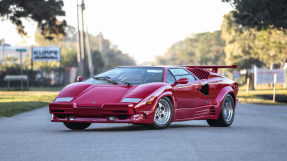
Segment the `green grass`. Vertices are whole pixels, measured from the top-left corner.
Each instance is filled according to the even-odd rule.
[[[273,104],[272,95],[273,97],[273,90],[272,88],[264,89],[249,90],[249,91],[247,94],[246,87],[240,87],[239,93],[238,94],[238,98],[240,103],[247,103],[266,104]],[[287,89],[281,88],[280,89],[276,89],[276,100],[275,104],[287,104]]]
[[[56,97],[59,92],[57,91],[38,91],[34,90],[36,91],[0,91],[0,117],[7,116],[12,116],[19,113],[29,111],[38,108],[46,106]]]
[[[25,87],[24,86],[23,91],[59,91],[64,87],[28,87],[30,88]],[[21,88],[19,87],[12,87],[8,88],[6,87],[2,87],[1,86],[0,91],[21,91]]]

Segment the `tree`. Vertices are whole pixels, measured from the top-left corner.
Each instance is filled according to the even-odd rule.
[[[224,50],[225,42],[222,38],[221,40],[221,31],[216,31],[212,32],[208,32],[200,34],[198,34],[199,38],[199,41],[196,48],[196,56],[199,64],[204,65],[220,65],[225,64],[224,59],[224,54],[225,56]]]
[[[32,20],[36,22],[37,26],[40,30],[42,35],[44,35],[46,39],[53,39],[56,35],[64,37],[65,33],[64,29],[66,25],[66,20],[61,21],[57,19],[57,16],[65,16],[65,12],[62,8],[64,4],[62,0],[39,0],[35,1],[25,0],[0,0],[0,16],[9,19],[12,23],[16,25],[18,32],[22,35],[26,35],[25,28],[23,24],[23,19]]]
[[[278,29],[271,27],[268,28],[259,32],[257,32],[256,37],[255,46],[254,48],[258,55],[260,60],[261,60],[266,63],[265,64],[269,66],[270,69],[273,69],[274,64],[280,64],[280,65],[282,69],[287,59],[287,38],[286,31],[283,29]]]
[[[89,33],[90,41],[91,41],[92,59],[94,67],[95,74],[102,72],[105,68],[109,68],[117,66],[130,65],[135,65],[134,61],[129,55],[124,53],[116,48],[112,47],[112,46],[109,40],[105,39],[102,40],[103,46],[103,51],[99,52],[99,35],[95,36]],[[64,68],[70,67],[77,66],[77,58],[76,39],[76,35],[74,27],[68,25],[65,29],[66,36],[60,40],[56,39],[52,40],[46,40],[43,35],[40,34],[40,31],[36,31],[35,36],[35,40],[38,46],[61,46],[61,66]],[[42,68],[48,69],[49,65],[52,69],[52,65],[58,67],[60,63],[54,62],[38,63],[34,63],[35,68]],[[88,65],[86,58],[85,61],[84,65]],[[88,67],[85,68],[88,69]]]
[[[287,57],[287,40],[286,29],[281,28],[269,27],[265,29],[259,30],[252,28],[245,27],[237,23],[233,15],[234,13],[232,12],[224,16],[221,28],[222,32],[222,37],[226,42],[225,50],[226,56],[226,64],[237,64],[239,69],[244,69],[249,68],[253,65],[261,66],[265,64],[272,70],[274,64],[279,64],[283,67],[284,64]]]
[[[236,23],[240,24],[246,27],[260,29],[258,30],[269,28],[267,27],[272,26],[276,28],[287,28],[287,1],[285,0],[222,0],[223,2],[227,2],[232,3],[230,4],[236,8],[233,12]]]
[[[220,31],[217,31],[213,32],[208,32],[196,34],[192,35],[194,36],[189,37],[182,41],[180,41],[172,45],[164,55],[156,57],[156,61],[155,62],[156,64],[169,65],[171,64],[176,65],[217,65],[224,64],[224,56],[225,58],[224,48],[225,42],[221,38],[221,33]]]
[[[225,40],[226,44],[224,49],[226,54],[225,62],[228,64],[234,64],[238,65],[238,69],[247,69],[252,67],[252,65],[262,66],[263,63],[260,61],[258,56],[254,50],[253,49],[256,36],[256,31],[253,29],[249,29],[240,25],[235,22],[235,19],[233,15],[235,13],[230,13],[226,15],[225,15],[221,26],[222,36],[223,39]]]
[[[133,59],[127,54],[123,54],[120,50],[114,49],[110,49],[108,50],[103,52],[103,56],[105,63],[105,68],[109,69],[110,68],[118,66],[126,66],[135,65],[135,63]]]

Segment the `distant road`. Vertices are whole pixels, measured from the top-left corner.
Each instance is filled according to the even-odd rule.
[[[94,161],[210,161],[287,161],[287,106],[281,106],[240,104],[236,110],[236,114],[234,124],[228,128],[221,128],[209,127],[205,121],[193,121],[173,123],[169,129],[161,130],[149,130],[141,126],[136,126],[128,124],[94,124],[84,131],[72,131],[68,130],[60,123],[51,123],[48,107],[17,115],[10,118],[0,118],[0,161],[50,161],[54,160],[65,161],[63,160],[85,161],[89,160]]]

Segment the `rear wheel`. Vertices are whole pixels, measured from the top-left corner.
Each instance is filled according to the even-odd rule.
[[[161,129],[165,128],[169,126],[172,120],[173,116],[173,106],[171,102],[167,97],[162,97],[158,102],[154,117],[153,124],[151,125],[152,127],[157,129]]]
[[[78,123],[64,122],[64,125],[68,128],[72,130],[81,130],[85,129],[90,126],[91,123]]]
[[[235,106],[233,97],[229,94],[227,94],[224,99],[222,103],[221,111],[217,120],[207,120],[207,122],[210,126],[219,127],[229,127],[232,123],[234,119]]]

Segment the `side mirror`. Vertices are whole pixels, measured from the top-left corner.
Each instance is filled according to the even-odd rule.
[[[177,79],[177,84],[187,84],[188,83],[188,79],[186,78],[182,78],[178,80]]]
[[[77,78],[77,82],[79,82],[83,81],[83,77],[82,76],[78,76]]]

